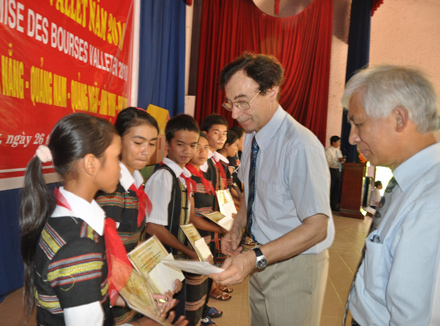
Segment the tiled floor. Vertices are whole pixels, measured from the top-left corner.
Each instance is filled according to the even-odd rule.
[[[365,238],[371,221],[368,217],[364,220],[342,217],[335,215],[336,236],[334,244],[330,249],[330,268],[321,322],[321,326],[341,326],[345,304],[351,282],[359,261]],[[232,297],[229,301],[223,302],[217,300],[211,299],[210,304],[225,312],[222,317],[214,320],[218,326],[249,326],[249,309],[247,292],[248,290],[247,281],[242,284],[233,286],[234,290]],[[23,318],[21,310],[21,298],[22,292],[21,289],[10,294],[0,305],[0,324],[4,326],[10,326],[27,325],[32,326],[36,325],[35,321],[23,323]]]

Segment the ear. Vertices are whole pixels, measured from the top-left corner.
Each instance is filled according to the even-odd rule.
[[[278,94],[279,92],[279,86],[274,86],[268,91],[267,95],[268,93],[271,102],[277,101]]]
[[[396,132],[400,133],[403,132],[406,128],[408,124],[409,120],[409,115],[408,111],[405,107],[401,106],[397,106],[393,111],[395,113],[396,121]]]
[[[87,174],[92,176],[95,175],[99,167],[100,163],[98,159],[92,154],[88,154],[84,156],[83,161],[83,166],[84,170]]]

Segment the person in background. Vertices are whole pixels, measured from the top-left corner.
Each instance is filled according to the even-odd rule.
[[[230,166],[230,162],[229,157],[235,157],[238,151],[238,137],[236,133],[231,130],[227,130],[227,137],[223,147],[216,152],[221,155],[219,155],[221,165],[222,164],[226,174],[227,186],[230,190],[233,184],[233,179],[232,174],[234,170],[234,166]]]
[[[202,171],[206,172],[215,190],[215,191],[227,189],[227,176],[225,167],[221,162],[221,155],[216,151],[224,147],[227,137],[228,124],[225,118],[217,114],[211,114],[204,119],[201,124],[201,130],[206,133],[209,141],[209,160],[201,167]],[[226,258],[226,257],[221,250],[221,233],[215,232],[212,241],[214,242],[215,246],[213,253],[214,255],[214,262],[217,266],[221,266]],[[211,297],[215,299],[225,301],[230,299],[229,288],[216,283],[217,282],[212,282],[211,291]],[[215,200],[212,207],[213,211],[219,211],[218,201]]]
[[[375,181],[375,183],[374,187],[371,192],[370,201],[370,207],[374,208],[375,209],[379,204],[381,200],[381,196],[380,191],[383,187],[382,184],[382,182],[378,180],[379,181]]]
[[[203,171],[207,172],[215,190],[223,189],[227,189],[226,172],[223,166],[220,162],[220,157],[216,151],[224,147],[227,137],[228,124],[225,118],[217,114],[211,114],[204,119],[201,124],[201,131],[205,132],[209,141],[209,158],[206,164],[202,167]],[[218,210],[217,203],[216,201],[214,204],[213,210]]]
[[[252,326],[266,325],[319,325],[328,271],[328,248],[333,242],[334,228],[329,201],[329,174],[323,146],[313,133],[297,122],[279,105],[280,89],[284,75],[284,69],[275,57],[261,54],[245,53],[223,68],[221,75],[221,86],[225,93],[225,101],[223,105],[246,132],[239,177],[244,182],[244,194],[232,228],[224,237],[222,245],[223,252],[230,256],[223,266],[224,272],[209,275],[216,281],[227,286],[242,282],[249,276],[249,297]],[[255,249],[243,252],[240,246],[244,227],[257,243]]]
[[[117,223],[117,232],[127,252],[133,250],[139,243],[145,227],[145,217],[152,209],[151,201],[145,193],[143,185],[144,181],[139,171],[147,165],[152,155],[155,151],[159,128],[155,119],[142,108],[129,107],[121,111],[118,115],[115,123],[115,127],[122,140],[122,147],[119,165],[121,170],[121,174],[117,188],[114,192],[109,193],[99,192],[95,199],[105,212],[107,216]],[[116,326],[142,319],[142,315],[126,306],[121,308],[117,306],[111,309]],[[181,285],[180,281],[176,280],[175,292],[179,292]],[[167,293],[167,299],[172,299],[173,293]]]
[[[186,167],[191,173],[191,178],[195,183],[195,189],[193,198],[191,198],[191,206],[193,209],[191,217],[191,221],[198,230],[200,234],[213,252],[215,248],[215,244],[211,241],[215,233],[223,234],[227,231],[214,223],[209,221],[202,215],[212,212],[213,203],[216,200],[214,188],[211,183],[207,178],[207,174],[200,168],[205,164],[208,159],[209,153],[209,142],[205,133],[201,131],[199,139],[197,151]],[[197,298],[199,305],[193,304],[194,308],[201,308],[201,326],[213,326],[217,325],[211,319],[222,317],[223,312],[214,307],[208,307],[209,296],[211,292],[212,280],[206,275],[199,275],[194,277],[194,283],[199,286],[195,295],[199,294]],[[222,295],[228,295],[228,293],[222,293]]]
[[[331,146],[326,149],[326,157],[327,161],[330,171],[331,178],[330,195],[330,204],[333,211],[339,211],[340,205],[341,186],[342,180],[342,164],[346,161],[341,152],[340,147],[341,142],[340,137],[336,136],[332,136],[330,139]]]
[[[392,325],[431,326],[440,324],[440,155],[440,144],[435,141],[434,133],[438,127],[438,104],[435,89],[431,83],[419,69],[401,66],[381,65],[359,71],[347,83],[342,99],[342,105],[346,108],[351,126],[349,140],[372,165],[390,167],[394,176],[389,182],[373,220],[372,229],[366,240],[364,257],[357,272],[349,296],[348,306],[353,317],[353,325]]]
[[[243,143],[245,134],[244,130],[240,127],[239,126],[235,126],[230,129],[233,131],[237,134],[238,138],[237,144],[238,146],[238,151],[236,155],[232,157],[228,157],[229,162],[229,166],[235,167],[234,168],[232,174],[232,179],[233,185],[237,185],[236,186],[240,192],[239,194],[241,197],[241,192],[243,191],[243,187],[242,183],[238,177],[238,173],[241,163],[240,161],[243,148]]]

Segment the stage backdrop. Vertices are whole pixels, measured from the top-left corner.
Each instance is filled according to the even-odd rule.
[[[40,144],[47,144],[52,128],[61,117],[74,112],[85,112],[113,121],[118,112],[129,104],[131,85],[133,34],[133,12],[134,0],[78,0],[74,1],[54,0],[0,0],[0,198],[0,302],[7,293],[22,286],[23,272],[19,243],[18,210],[21,190],[13,188],[22,188],[24,169]],[[49,163],[44,170],[49,177],[55,175]]]

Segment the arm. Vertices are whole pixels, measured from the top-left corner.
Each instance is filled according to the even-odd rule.
[[[433,318],[439,316],[438,307],[439,293],[434,291],[439,289],[440,247],[440,226],[438,213],[440,206],[434,198],[438,198],[438,191],[430,190],[437,195],[420,195],[415,202],[408,205],[413,207],[396,231],[392,243],[396,247],[392,247],[392,259],[385,293],[386,299],[386,305],[391,317],[389,325],[394,326],[406,324],[411,325],[438,325]],[[374,282],[374,278],[368,277],[369,282]],[[385,237],[384,242],[388,242]]]
[[[231,229],[223,238],[221,242],[222,252],[227,255],[232,256],[239,254],[243,250],[240,246],[241,238],[242,240],[243,230],[246,226],[247,222],[247,216],[245,196],[244,191],[241,197],[239,209],[235,217],[233,225]]]
[[[268,260],[268,265],[291,258],[303,252],[326,238],[327,232],[328,217],[322,214],[318,214],[305,219],[302,225],[291,231],[278,239],[260,247],[260,248]],[[248,275],[257,270],[255,266],[255,261],[256,257],[254,252],[251,250],[244,253],[227,259],[223,267],[225,271],[218,274],[211,274],[210,276],[215,281],[225,285],[231,285],[241,283]]]
[[[158,224],[152,223],[147,223],[146,228],[146,232],[151,235],[155,235],[162,243],[171,247],[183,253],[192,259],[199,259],[195,251],[181,243],[180,241],[163,226]]]
[[[212,222],[208,221],[202,217],[199,216],[194,213],[194,199],[192,196],[190,199],[191,204],[190,217],[190,222],[198,229],[204,230],[207,231],[216,232],[222,234],[226,233],[226,232],[223,228]]]

